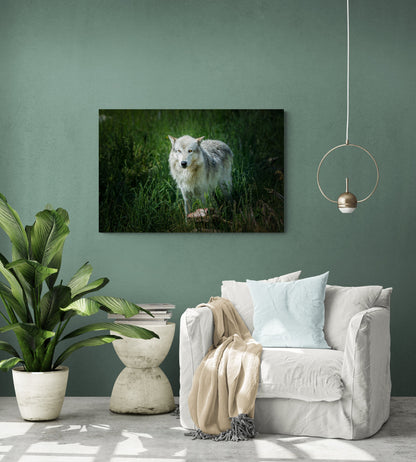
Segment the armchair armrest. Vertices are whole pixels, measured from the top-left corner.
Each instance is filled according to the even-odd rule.
[[[350,417],[352,438],[356,439],[371,434],[371,429],[379,428],[388,418],[390,410],[390,395],[391,389],[390,366],[390,311],[384,308],[375,307],[358,313],[351,319],[347,333],[342,373],[342,378],[345,386],[344,395],[346,406],[345,411]]]
[[[213,331],[214,329],[212,311],[207,307],[201,307],[197,309],[193,308],[189,308],[181,315],[180,326],[179,361],[180,365],[180,394],[179,401],[181,424],[186,428],[195,428],[189,412],[188,403],[188,398],[192,385],[193,376],[197,368],[206,354],[213,341]]]

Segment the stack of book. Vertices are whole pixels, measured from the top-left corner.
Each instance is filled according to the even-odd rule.
[[[144,311],[142,311],[138,314],[128,318],[125,318],[119,315],[113,314],[109,314],[108,318],[113,320],[113,321],[117,320],[118,321],[123,320],[136,324],[145,326],[149,325],[149,327],[152,325],[165,325],[171,319],[172,315],[172,310],[175,309],[175,305],[170,304],[166,303],[153,303],[147,304],[137,303],[137,305],[151,313],[153,317],[149,316],[149,314]]]

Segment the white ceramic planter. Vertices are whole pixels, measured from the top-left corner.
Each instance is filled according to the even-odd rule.
[[[59,415],[64,401],[69,371],[68,367],[60,366],[55,371],[43,372],[27,372],[21,367],[14,368],[12,372],[17,402],[19,409],[22,418],[29,421],[44,421],[56,419]]]

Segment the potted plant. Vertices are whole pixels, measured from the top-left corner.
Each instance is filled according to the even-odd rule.
[[[0,194],[0,226],[8,236],[12,244],[11,261],[0,253],[0,270],[5,282],[0,281],[0,312],[4,326],[0,328],[0,333],[14,332],[21,353],[8,342],[0,339],[0,349],[9,354],[10,358],[0,361],[0,370],[7,371],[13,368],[13,379],[20,412],[25,420],[52,420],[58,417],[64,399],[69,368],[61,365],[72,353],[83,347],[106,344],[120,338],[117,334],[129,337],[147,339],[159,336],[155,333],[137,326],[110,322],[96,322],[68,331],[69,322],[75,315],[90,316],[101,310],[130,317],[145,309],[123,299],[105,296],[85,296],[104,287],[109,281],[106,277],[90,282],[92,266],[85,262],[66,285],[57,281],[61,263],[64,243],[69,233],[69,219],[67,211],[61,208],[55,210],[48,208],[38,213],[34,225],[24,227],[17,213],[8,203],[5,197]],[[101,334],[79,340],[78,336],[95,331]],[[57,347],[62,343],[67,347],[57,355]],[[102,333],[111,329],[115,334]]]

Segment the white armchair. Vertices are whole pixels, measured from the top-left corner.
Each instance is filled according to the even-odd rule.
[[[355,314],[350,321],[347,330],[344,351],[289,348],[264,348],[261,365],[260,380],[256,401],[255,416],[256,428],[258,432],[350,439],[365,439],[377,432],[389,416],[391,383],[390,378],[390,333],[389,329],[390,311],[384,307],[374,307]],[[212,342],[213,328],[212,313],[208,307],[189,308],[182,314],[180,329],[180,414],[182,426],[189,429],[195,428],[188,409],[188,396],[191,388],[193,375]]]

